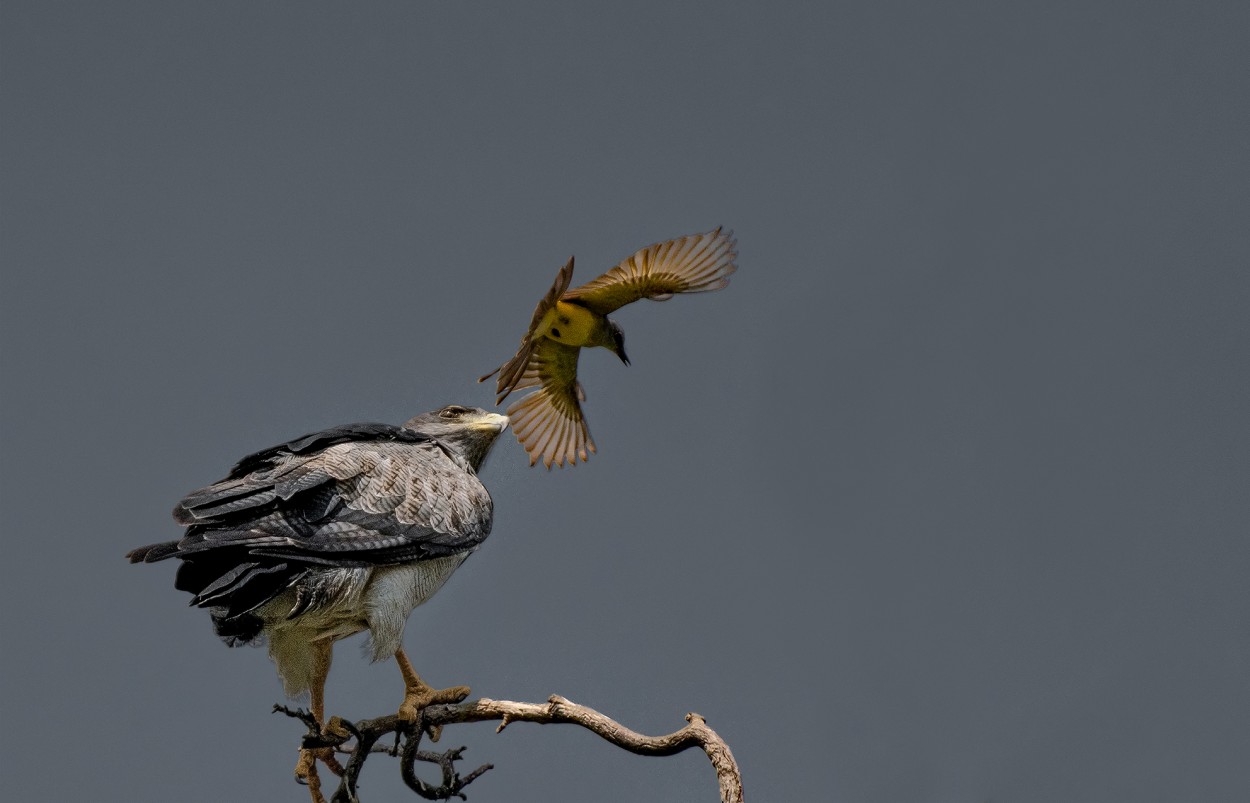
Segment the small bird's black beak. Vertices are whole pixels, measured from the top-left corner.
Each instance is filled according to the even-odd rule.
[[[625,365],[629,366],[630,362],[627,356],[624,347],[624,334],[622,329],[612,320],[608,318],[608,324],[612,338],[612,345],[611,349]]]

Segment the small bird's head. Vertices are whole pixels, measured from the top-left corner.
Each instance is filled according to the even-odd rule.
[[[608,347],[625,365],[629,365],[630,361],[625,353],[624,344],[624,333],[620,326],[613,320],[607,319],[608,327],[611,338],[611,342]]]
[[[509,424],[509,417],[481,409],[454,405],[449,405],[440,409],[419,415],[406,422],[404,427],[434,438],[458,452],[470,463],[475,471],[480,468],[497,437]]]

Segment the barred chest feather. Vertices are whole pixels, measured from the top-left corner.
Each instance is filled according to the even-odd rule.
[[[299,592],[292,588],[265,605],[258,613],[265,622],[264,632],[268,639],[269,653],[289,695],[296,696],[307,691],[311,665],[311,643],[325,639],[336,640],[370,630],[369,654],[376,661],[391,657],[401,645],[405,624],[412,611],[438,591],[470,554],[471,550],[459,554],[401,565],[331,569],[306,579],[313,587],[302,592],[324,597],[323,601],[293,619],[286,618]]]
[[[471,552],[465,552],[455,555],[408,564],[374,568],[372,577],[364,593],[364,608],[372,638],[372,657],[375,661],[393,655],[401,645],[404,626],[411,612],[440,589]]]

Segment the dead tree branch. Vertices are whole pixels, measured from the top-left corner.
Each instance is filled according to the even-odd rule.
[[[307,748],[328,748],[348,756],[338,787],[331,798],[331,803],[360,803],[356,793],[357,780],[367,758],[379,752],[399,756],[402,780],[416,793],[429,800],[467,799],[462,790],[493,765],[484,765],[461,777],[455,765],[462,757],[465,747],[439,753],[420,750],[420,741],[426,732],[437,732],[446,725],[499,720],[498,733],[514,721],[542,724],[574,724],[585,728],[622,749],[644,756],[669,756],[697,746],[706,753],[717,775],[722,803],[744,803],[740,771],[729,747],[698,713],[686,714],[687,726],[664,736],[647,736],[631,730],[603,714],[554,694],[543,704],[482,699],[456,704],[432,705],[422,711],[418,723],[403,722],[395,714],[352,723],[335,717],[322,733],[316,730],[314,720],[303,712],[276,705],[273,710],[304,721],[310,727],[302,745]],[[424,781],[416,774],[415,765],[417,761],[438,765],[443,776],[437,785]],[[396,735],[393,748],[378,744],[388,734]],[[324,803],[318,787],[310,786],[314,803]]]

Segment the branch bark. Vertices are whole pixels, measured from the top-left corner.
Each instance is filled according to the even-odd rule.
[[[612,719],[590,708],[575,703],[557,695],[552,695],[544,705],[485,699],[454,705],[433,706],[426,710],[424,718],[431,725],[500,720],[499,732],[512,722],[522,721],[543,724],[563,723],[580,725],[615,745],[636,754],[650,756],[669,756],[697,746],[706,753],[717,774],[722,803],[743,803],[743,794],[740,771],[729,747],[719,735],[707,725],[703,717],[693,712],[686,715],[687,725],[678,731],[662,736],[646,736],[629,729]]]
[[[403,722],[395,714],[354,723],[339,720],[341,737],[311,733],[305,738],[304,747],[331,747],[349,755],[345,771],[330,803],[360,803],[356,795],[356,782],[367,757],[380,751],[401,756],[401,773],[407,786],[427,799],[464,798],[463,788],[492,767],[487,764],[462,777],[454,768],[465,748],[433,753],[418,750],[420,739],[427,729],[437,733],[445,725],[499,720],[498,733],[515,721],[542,724],[576,724],[623,749],[644,756],[669,756],[697,746],[707,755],[716,773],[722,803],[744,803],[740,771],[730,749],[723,739],[696,713],[686,714],[686,726],[668,735],[650,736],[637,733],[595,710],[555,695],[542,704],[483,699],[456,704],[431,705],[423,710],[418,723]],[[415,775],[415,760],[439,765],[443,776],[441,786],[430,785]],[[377,742],[390,732],[396,734],[396,748],[382,749]],[[304,713],[277,706],[273,709],[308,722]],[[320,792],[314,792],[313,800],[317,801]],[[354,736],[355,743],[344,746]],[[400,749],[400,736],[406,740]]]

